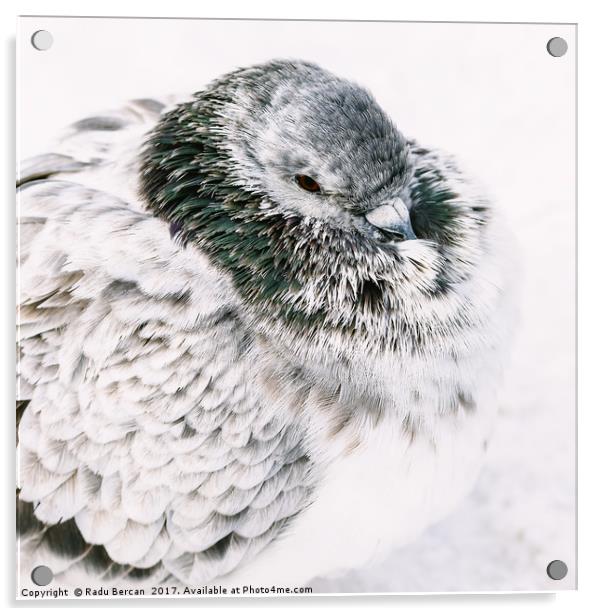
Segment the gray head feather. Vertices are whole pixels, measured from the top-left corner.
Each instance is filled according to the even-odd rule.
[[[229,73],[165,116],[149,139],[143,156],[142,191],[151,209],[171,223],[172,231],[184,242],[193,242],[229,275],[258,327],[272,337],[276,329],[282,341],[311,340],[317,348],[334,348],[339,356],[345,346],[361,345],[367,351],[397,350],[422,351],[435,347],[474,320],[470,301],[453,295],[457,286],[473,278],[488,244],[483,230],[489,219],[487,204],[471,196],[454,164],[406,139],[367,91],[310,63],[277,61]],[[457,309],[441,311],[442,298]]]

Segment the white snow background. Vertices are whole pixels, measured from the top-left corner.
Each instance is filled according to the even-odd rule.
[[[518,242],[522,267],[521,324],[508,372],[496,435],[489,445],[488,459],[475,490],[450,517],[428,530],[418,541],[392,553],[385,561],[338,578],[314,580],[313,592],[388,592],[552,590],[575,588],[575,223],[575,30],[573,26],[534,25],[302,22],[33,18],[21,18],[18,54],[17,146],[20,158],[41,153],[66,124],[120,104],[128,99],[194,92],[227,70],[278,57],[311,60],[368,88],[405,134],[455,154],[505,213]],[[28,40],[39,28],[52,32],[54,46],[47,52],[35,51]],[[551,581],[545,567],[553,559],[565,560],[570,571],[563,581]],[[546,41],[558,35],[568,40],[568,54],[554,59],[546,51]]]

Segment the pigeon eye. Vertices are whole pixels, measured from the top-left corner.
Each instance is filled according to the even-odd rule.
[[[310,192],[320,192],[320,186],[312,177],[305,175],[296,175],[295,178],[296,183],[304,190]]]

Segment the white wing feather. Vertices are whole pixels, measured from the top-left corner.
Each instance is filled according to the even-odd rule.
[[[39,158],[21,168],[19,282],[19,399],[29,401],[19,426],[19,499],[33,508],[25,535],[31,553],[49,555],[50,528],[104,549],[109,559],[130,569],[158,567],[187,583],[203,583],[236,567],[241,561],[263,548],[308,501],[309,483],[301,430],[255,378],[261,360],[238,315],[235,297],[226,281],[195,248],[181,248],[172,241],[167,224],[147,214],[134,198],[135,151],[150,120],[136,104],[119,113],[81,123],[59,153]],[[65,547],[57,571],[86,560]],[[108,183],[121,187],[108,193]],[[128,178],[124,189],[119,180]]]

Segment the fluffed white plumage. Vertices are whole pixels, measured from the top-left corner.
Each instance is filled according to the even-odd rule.
[[[139,100],[119,110],[75,124],[53,153],[22,165],[19,198],[19,400],[29,400],[19,425],[19,513],[23,526],[20,546],[23,573],[42,563],[52,567],[59,583],[76,584],[101,576],[125,584],[172,581],[196,585],[212,582],[299,585],[314,577],[365,565],[418,534],[426,525],[442,517],[469,490],[477,474],[496,411],[496,392],[512,317],[512,276],[507,239],[495,214],[483,232],[486,251],[477,242],[462,249],[478,251],[477,274],[453,282],[453,290],[422,307],[417,295],[435,282],[442,260],[431,243],[419,240],[400,244],[405,279],[417,279],[416,297],[404,298],[432,331],[462,308],[466,327],[434,350],[424,353],[395,349],[369,354],[359,344],[356,352],[335,356],[320,336],[285,347],[270,338],[269,325],[251,312],[231,277],[194,243],[180,244],[170,232],[170,222],[150,213],[138,189],[140,154],[145,136],[168,110],[154,101]],[[465,200],[473,199],[469,184],[437,154],[422,152],[422,164],[447,170],[448,185]],[[315,280],[298,293],[308,310],[315,311],[324,281]],[[239,169],[248,169],[243,146],[231,135],[232,155],[240,157]],[[299,209],[312,219],[315,203],[300,204]],[[285,200],[287,188],[276,188],[272,195]],[[265,137],[272,147],[279,135]]]

